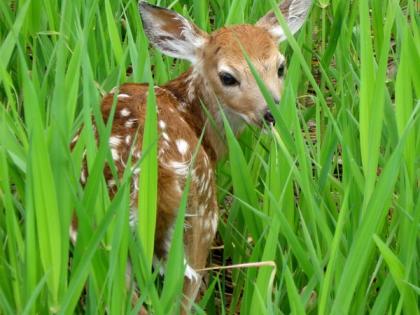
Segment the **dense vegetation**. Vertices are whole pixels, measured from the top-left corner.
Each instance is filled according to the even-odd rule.
[[[286,87],[281,106],[275,110],[276,128],[267,135],[250,127],[238,141],[229,137],[229,158],[218,165],[218,183],[221,218],[217,243],[210,264],[227,266],[255,262],[252,266],[210,272],[203,298],[195,308],[198,314],[288,314],[418,314],[420,287],[420,180],[420,42],[418,4],[415,0],[316,0],[308,22],[299,34],[281,46],[288,59]],[[136,0],[27,0],[15,1],[1,0],[0,10],[0,314],[105,314],[135,314],[144,302],[156,314],[175,313],[181,292],[183,250],[180,237],[173,245],[166,279],[147,271],[151,255],[140,253],[150,237],[150,216],[141,221],[139,227],[141,242],[137,242],[128,225],[130,167],[121,181],[115,198],[110,201],[102,173],[104,163],[112,160],[108,146],[109,125],[99,124],[101,140],[97,146],[93,134],[91,116],[100,121],[99,105],[102,95],[121,82],[151,82],[161,84],[185,71],[189,65],[150,50],[139,19]],[[255,23],[276,1],[240,0],[161,0],[158,4],[175,10],[190,18],[207,31],[235,23]],[[155,156],[148,154],[141,161],[152,171],[142,173],[142,196],[147,206],[155,203]],[[133,301],[132,293],[137,287],[126,288],[126,270],[129,256],[133,266],[132,277],[141,288],[140,300]],[[76,246],[70,244],[68,231],[73,211],[79,216],[79,234]],[[91,176],[84,188],[79,181],[81,162],[86,151]],[[156,138],[154,108],[150,105],[149,144]],[[74,150],[70,151],[70,141],[83,124],[84,129]],[[182,232],[182,216],[177,231]]]

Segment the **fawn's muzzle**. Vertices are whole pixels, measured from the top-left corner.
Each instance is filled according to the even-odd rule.
[[[268,110],[264,115],[264,119],[266,122],[266,123],[270,124],[275,125],[275,119],[271,112]]]

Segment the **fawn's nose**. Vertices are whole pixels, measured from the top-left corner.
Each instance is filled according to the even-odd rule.
[[[264,120],[269,124],[273,124],[274,126],[275,122],[275,119],[271,112],[268,109],[264,115]]]

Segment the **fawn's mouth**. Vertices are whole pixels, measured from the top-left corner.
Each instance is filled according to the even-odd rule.
[[[263,117],[266,124],[270,126],[274,126],[276,122],[275,123],[275,119],[271,112],[268,110],[267,110]]]

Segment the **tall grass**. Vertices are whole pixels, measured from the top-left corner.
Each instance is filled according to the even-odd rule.
[[[296,38],[291,37],[281,47],[289,62],[281,107],[271,107],[278,123],[269,135],[250,127],[237,141],[226,124],[230,157],[218,165],[218,196],[221,212],[219,235],[224,251],[215,250],[210,263],[228,265],[255,262],[272,262],[255,267],[211,271],[202,301],[193,308],[200,314],[304,314],[419,314],[420,285],[420,122],[420,40],[418,3],[413,0],[374,0],[368,1],[320,0],[315,3],[308,22]],[[140,162],[142,169],[138,233],[133,233],[128,224],[131,164],[121,179],[117,178],[118,190],[113,199],[108,196],[103,171],[105,163],[111,164],[111,170],[116,174],[108,144],[112,121],[102,122],[99,105],[102,95],[122,82],[152,82],[161,84],[185,71],[189,64],[163,56],[149,47],[138,14],[136,1],[125,0],[61,1],[0,1],[0,314],[104,314],[136,314],[144,302],[156,314],[176,313],[182,292],[182,211],[177,223],[176,234],[165,279],[160,278],[157,270],[150,272],[155,216],[153,209],[156,199],[156,116],[153,92],[149,98],[147,128],[143,142],[148,150]],[[241,0],[171,1],[149,1],[173,9],[190,18],[207,31],[229,24],[256,22],[276,1]],[[73,212],[77,213],[79,221],[77,244],[69,242],[69,227]],[[79,181],[84,155],[90,173],[85,187]],[[71,151],[69,143],[83,124],[80,139]],[[130,287],[126,283],[128,258],[132,267]],[[100,142],[95,142],[92,115],[100,135]],[[141,292],[137,301],[132,299],[138,286]]]

